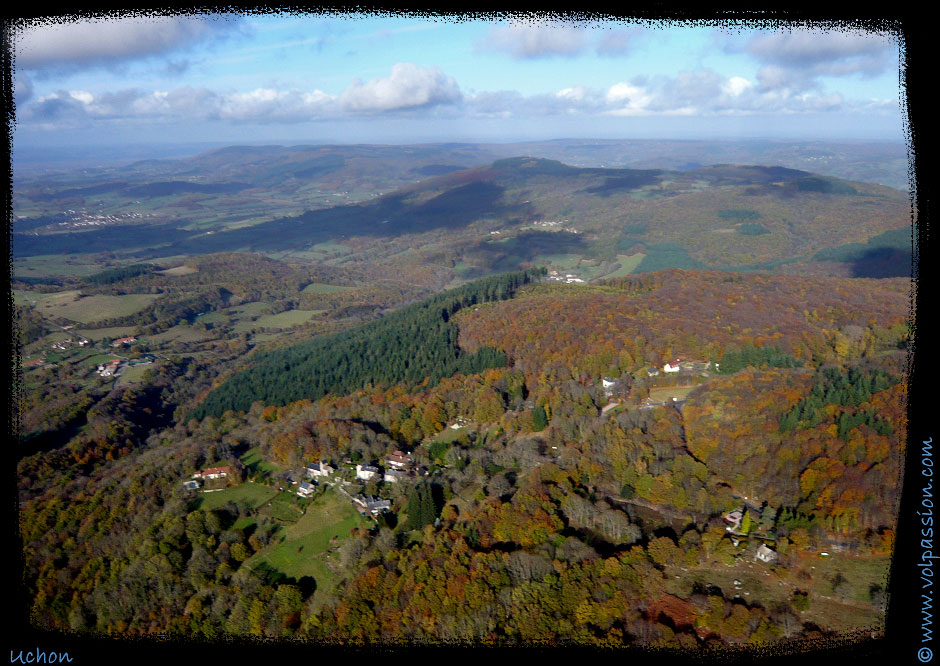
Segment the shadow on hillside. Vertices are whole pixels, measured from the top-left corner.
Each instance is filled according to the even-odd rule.
[[[170,247],[163,246],[157,253],[145,248],[135,254],[140,258],[171,254],[200,254],[233,251],[273,251],[299,248],[322,242],[356,236],[393,238],[407,233],[417,233],[439,229],[460,229],[484,217],[506,219],[516,216],[523,218],[527,216],[528,206],[507,205],[501,202],[504,188],[488,182],[474,182],[445,192],[420,204],[410,204],[403,194],[387,196],[378,201],[365,204],[355,204],[308,212],[299,216],[282,218],[244,228],[190,236],[180,239],[177,234]],[[154,238],[152,245],[169,240],[165,237]],[[125,247],[146,247],[147,243],[139,242]]]
[[[567,232],[528,231],[503,241],[485,241],[466,251],[467,261],[474,265],[487,267],[492,271],[518,270],[524,263],[532,262],[539,255],[556,254],[577,254],[584,255],[589,253],[590,248],[582,236]]]
[[[911,277],[913,266],[913,257],[911,251],[885,247],[869,249],[852,262],[852,277],[877,278],[902,277]]]
[[[13,248],[13,257],[23,257],[42,255],[87,254],[145,247],[157,247],[167,243],[182,242],[193,233],[179,229],[174,225],[129,225],[111,227],[92,231],[46,234],[38,236],[16,233],[12,234]],[[150,251],[148,256],[161,256],[166,254],[160,251]]]
[[[632,171],[620,170],[621,176],[605,178],[604,184],[585,189],[585,192],[598,195],[604,197],[608,197],[616,193],[623,193],[658,183],[663,172],[659,170],[638,170]]]

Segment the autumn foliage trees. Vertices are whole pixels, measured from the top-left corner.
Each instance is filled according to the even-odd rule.
[[[807,547],[834,537],[881,556],[890,552],[895,520],[896,483],[904,445],[905,391],[901,364],[893,351],[904,316],[904,281],[862,281],[677,272],[617,280],[600,287],[513,286],[515,298],[423,308],[427,319],[399,319],[413,340],[431,319],[458,356],[488,346],[506,353],[504,364],[415,381],[358,382],[333,394],[274,403],[253,399],[244,411],[229,410],[154,430],[146,439],[138,424],[93,422],[107,441],[137,443],[105,466],[31,457],[21,464],[22,536],[35,618],[45,627],[139,634],[162,632],[218,638],[227,634],[371,642],[464,640],[497,644],[561,641],[611,646],[635,643],[673,647],[766,642],[814,630],[803,623],[804,597],[782,589],[783,599],[736,598],[730,588],[702,587],[683,575],[690,569],[708,576],[752,557],[754,544],[733,542],[721,517],[749,498],[750,533],[775,539],[783,570]],[[401,448],[429,475],[382,489],[400,518],[355,531],[342,549],[334,591],[315,604],[301,581],[278,580],[276,572],[252,571],[244,564],[274,539],[274,528],[239,506],[202,511],[183,496],[178,479],[203,463],[236,460],[251,447],[266,460],[291,469],[316,460],[375,462]],[[740,367],[706,377],[678,407],[625,405],[602,414],[601,376],[643,377],[648,366],[669,358],[735,359]],[[142,396],[114,395],[116,413]],[[249,517],[258,524],[250,533],[234,525]],[[460,418],[460,432],[447,428]]]

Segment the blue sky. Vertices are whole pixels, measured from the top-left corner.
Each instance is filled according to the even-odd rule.
[[[561,138],[809,138],[903,140],[898,44],[891,35],[832,29],[767,30],[691,23],[649,24],[625,20],[587,23],[518,16],[496,20],[358,15],[233,14],[64,20],[19,26],[14,36],[16,122],[13,146],[200,141],[380,143],[525,140]]]

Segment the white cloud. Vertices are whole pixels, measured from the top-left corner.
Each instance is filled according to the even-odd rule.
[[[789,95],[820,88],[819,77],[841,77],[855,75],[870,77],[878,75],[897,65],[897,54],[890,39],[883,35],[855,32],[802,30],[758,34],[730,50],[748,53],[762,65],[757,74],[759,88],[764,91],[779,90]]]
[[[452,77],[447,77],[438,67],[424,68],[411,63],[397,63],[392,67],[391,74],[387,77],[376,78],[366,82],[357,80],[339,96],[339,101],[343,109],[355,112],[382,112],[457,103],[462,98],[458,85]]]
[[[93,95],[86,91],[70,91],[69,95],[74,99],[85,104],[90,104],[94,99]]]
[[[621,82],[611,86],[606,92],[605,99],[609,107],[607,113],[614,115],[620,115],[624,116],[645,114],[653,98],[644,89],[626,82]]]
[[[133,89],[104,93],[95,93],[83,90],[59,91],[24,106],[17,119],[23,122],[56,123],[65,126],[104,120],[143,120],[163,122],[180,122],[206,120],[225,120],[234,122],[291,123],[365,114],[372,114],[458,103],[462,98],[456,82],[437,68],[422,68],[406,62],[393,66],[390,76],[363,83],[356,81],[342,95],[332,95],[319,90],[308,91],[267,87],[244,92],[219,93],[205,88],[183,87],[170,90],[144,91]]]
[[[812,31],[800,31],[765,33],[756,35],[747,42],[745,50],[760,61],[788,67],[799,67],[826,66],[839,61],[858,61],[865,67],[871,67],[880,70],[885,66],[881,58],[891,47],[891,41],[885,36],[860,32]]]
[[[239,18],[218,18],[163,16],[159,17],[135,17],[88,19],[59,23],[35,23],[19,30],[14,37],[15,64],[18,69],[37,70],[45,68],[76,69],[84,67],[117,65],[127,61],[160,55],[224,37],[244,26]]]
[[[356,81],[338,96],[321,91],[268,87],[222,93],[205,88],[186,87],[147,91],[132,89],[102,93],[85,90],[60,90],[17,107],[17,120],[25,126],[66,127],[121,122],[186,123],[213,120],[234,123],[292,123],[396,115],[405,110],[425,118],[444,115],[474,119],[524,119],[578,118],[664,116],[707,117],[841,112],[885,115],[897,112],[897,104],[874,99],[859,103],[847,102],[840,94],[823,94],[819,90],[780,85],[790,71],[768,65],[759,72],[755,83],[742,76],[723,76],[710,69],[683,72],[673,77],[636,77],[600,89],[577,85],[549,93],[526,95],[510,90],[462,95],[455,81],[439,70],[402,62],[393,67],[390,75],[366,82]]]
[[[635,38],[643,32],[641,28],[632,28],[630,29],[610,29],[599,31],[600,36],[597,41],[596,51],[599,55],[615,57],[625,55],[633,45]]]
[[[221,117],[241,121],[271,121],[290,122],[307,121],[334,114],[334,106],[336,97],[317,90],[310,92],[295,90],[257,89],[248,93],[237,93],[226,96],[221,105]]]
[[[14,89],[14,100],[17,107],[19,107],[29,101],[33,95],[33,86],[31,80],[27,77],[18,72],[15,74]]]
[[[505,52],[518,59],[527,59],[554,56],[571,56],[579,53],[586,48],[588,41],[587,29],[575,25],[556,22],[527,22],[513,21],[507,26],[491,27],[489,35],[478,45],[484,49],[490,49]]]
[[[586,97],[588,93],[587,89],[582,86],[577,86],[575,87],[563,89],[554,94],[559,98],[576,101],[583,101]]]
[[[725,94],[737,97],[754,86],[749,80],[742,77],[734,76],[722,84],[722,90]]]
[[[774,65],[767,65],[759,68],[756,74],[759,90],[764,92],[771,91],[801,91],[811,88],[818,87],[818,83],[808,77],[806,72],[784,68]]]

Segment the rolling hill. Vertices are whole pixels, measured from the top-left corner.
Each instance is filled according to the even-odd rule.
[[[18,221],[14,236],[15,256],[115,252],[138,259],[228,251],[303,254],[318,244],[340,242],[351,249],[342,261],[385,271],[401,270],[403,252],[412,251],[404,263],[450,269],[453,280],[543,264],[590,279],[616,274],[678,268],[761,270],[866,276],[910,275],[910,209],[907,195],[890,187],[843,180],[796,169],[749,165],[715,165],[687,170],[578,168],[557,161],[526,157],[506,158],[468,169],[435,162],[413,167],[423,174],[440,173],[374,198],[275,217],[237,216],[234,222],[165,218],[165,210],[181,206],[181,195],[211,198],[194,203],[193,217],[217,198],[253,194],[259,200],[277,195],[264,188],[314,178],[348,176],[350,158],[329,154],[271,165],[260,158],[246,162],[254,153],[239,147],[202,156],[203,166],[231,158],[230,179],[210,185],[178,180],[154,180],[145,185],[120,182],[65,190],[67,194],[147,196],[152,212],[149,220],[99,225],[79,232],[63,222],[38,228],[31,217]]]

